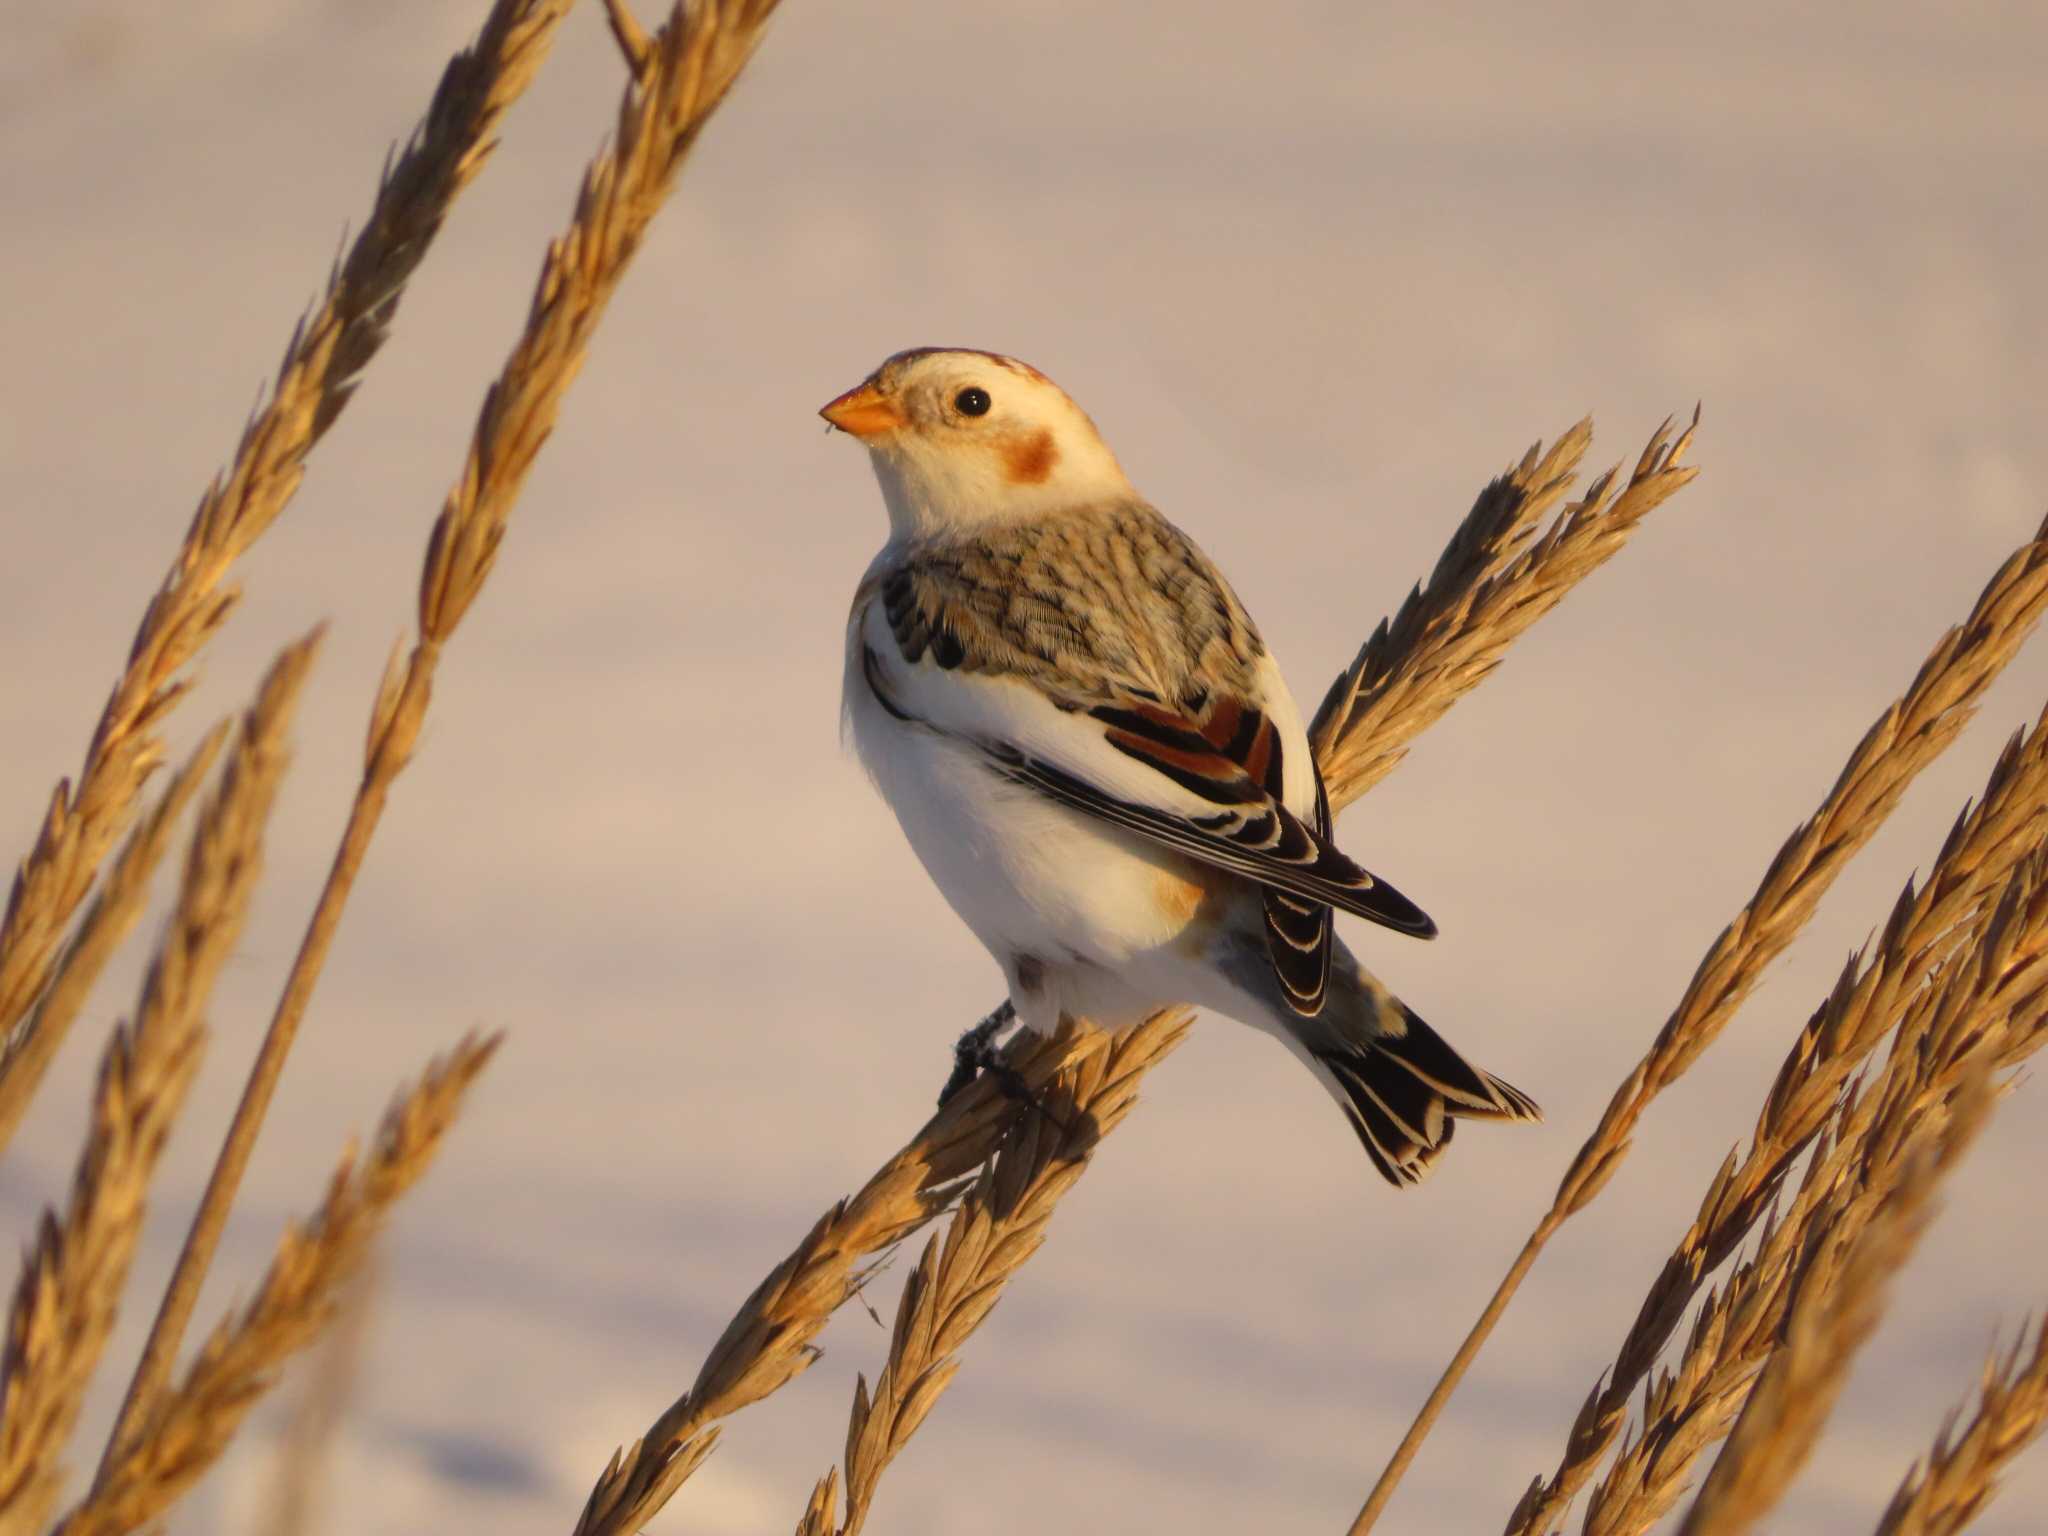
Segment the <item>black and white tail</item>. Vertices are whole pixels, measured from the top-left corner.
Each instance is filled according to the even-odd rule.
[[[1505,1082],[1470,1065],[1408,1007],[1389,997],[1390,1007],[1379,1008],[1371,1032],[1360,1039],[1318,1043],[1308,1052],[1325,1073],[1360,1139],[1382,1176],[1399,1188],[1421,1183],[1452,1141],[1456,1119],[1465,1117],[1538,1122],[1542,1113],[1532,1099]]]

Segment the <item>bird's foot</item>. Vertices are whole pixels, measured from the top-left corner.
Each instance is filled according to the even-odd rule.
[[[961,1035],[955,1045],[953,1069],[938,1098],[941,1108],[985,1071],[1001,1082],[1005,1073],[1019,1087],[1023,1087],[1021,1077],[1000,1060],[997,1040],[1016,1020],[1013,1002],[1007,999],[979,1022]]]
[[[941,1107],[981,1076],[990,1077],[1005,1098],[1027,1105],[1064,1136],[1071,1128],[1062,1118],[1052,1113],[1018,1070],[1003,1060],[997,1040],[1017,1020],[1012,1002],[1006,1000],[958,1039],[954,1049],[954,1067],[937,1101]]]

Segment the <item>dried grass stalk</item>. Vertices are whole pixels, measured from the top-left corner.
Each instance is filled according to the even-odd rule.
[[[835,1516],[837,1506],[838,1468],[830,1467],[814,1488],[810,1501],[796,1528],[797,1536],[833,1536],[837,1524]]]
[[[160,724],[189,685],[180,675],[224,621],[237,595],[222,585],[230,567],[280,514],[301,482],[306,455],[343,410],[362,372],[385,339],[402,293],[457,196],[482,168],[497,124],[536,71],[571,0],[497,0],[476,45],[451,59],[426,116],[396,160],[388,164],[363,230],[330,274],[324,297],[293,329],[270,394],[245,427],[232,464],[207,487],[165,580],[144,613],[125,668],[103,710],[76,783],[59,782],[34,846],[18,872],[0,929],[0,1034],[11,1033],[43,990],[60,940],[107,852],[131,819],[144,782],[161,762]]]
[[[757,47],[778,0],[701,0],[693,6],[679,3],[650,45],[645,70],[632,80],[620,104],[614,142],[587,166],[570,226],[549,246],[524,333],[485,398],[464,468],[437,523],[420,591],[419,620],[423,646],[436,643],[454,629],[481,587],[503,537],[507,516],[580,368],[593,333],[694,143]]]
[[[1041,1098],[1045,1112],[1017,1116],[996,1154],[961,1197],[942,1237],[931,1238],[900,1296],[888,1356],[871,1394],[864,1376],[857,1380],[845,1450],[846,1515],[840,1536],[855,1536],[864,1526],[880,1477],[916,1431],[958,1369],[957,1351],[993,1310],[1010,1278],[1041,1246],[1057,1200],[1081,1177],[1097,1145],[1135,1105],[1138,1078],[1185,1034],[1186,1016],[1163,1015],[1065,1069]],[[829,1473],[797,1528],[831,1530]]]
[[[1836,985],[1794,1042],[1768,1095],[1746,1155],[1729,1157],[1711,1181],[1694,1220],[1664,1263],[1604,1379],[1592,1389],[1575,1420],[1558,1470],[1526,1493],[1507,1529],[1514,1536],[1553,1529],[1614,1442],[1634,1391],[1648,1374],[1706,1281],[1752,1234],[1770,1209],[1795,1164],[1837,1106],[1842,1087],[1901,1019],[1903,1010],[1952,957],[1982,940],[2005,886],[2023,858],[2038,848],[2048,825],[2048,713],[2031,732],[2014,736],[1993,768],[1981,800],[1958,817],[1925,883],[1903,890],[1874,949],[1851,956]]]
[[[2048,607],[2048,525],[2000,566],[1964,623],[1943,634],[1907,689],[1866,732],[1818,810],[1781,847],[1749,902],[1715,940],[1651,1047],[1615,1092],[1595,1129],[1569,1166],[1558,1191],[1394,1453],[1351,1527],[1351,1536],[1370,1531],[1433,1423],[1543,1248],[1564,1222],[1595,1199],[1631,1147],[1634,1128],[1646,1107],[1716,1039],[1770,963],[1786,950],[1834,879],[1884,822],[1912,780],[1952,742],[1974,715],[1976,704]]]
[[[654,45],[633,14],[626,0],[605,0],[608,24],[632,74],[637,78],[642,77],[650,65]]]
[[[853,1196],[827,1211],[795,1249],[757,1286],[714,1345],[691,1389],[660,1416],[641,1439],[616,1453],[596,1484],[576,1527],[576,1536],[617,1536],[638,1531],[657,1513],[713,1446],[718,1421],[774,1392],[808,1368],[817,1356],[810,1342],[842,1304],[859,1293],[871,1275],[865,1261],[909,1236],[946,1208],[958,1192],[957,1181],[995,1154],[1019,1116],[1019,1106],[984,1078],[952,1099]],[[1183,1011],[1150,1019],[1116,1044],[1118,1071],[1098,1078],[1077,1076],[1084,1059],[1106,1048],[1105,1036],[1072,1024],[1046,1039],[1015,1042],[1009,1056],[1025,1087],[1036,1095],[1063,1078],[1093,1084],[1093,1096],[1075,1107],[1076,1130],[1092,1116],[1096,1135],[1126,1112],[1139,1074],[1178,1045],[1190,1020]]]
[[[1844,1083],[1796,1190],[1783,1211],[1767,1220],[1753,1251],[1704,1302],[1679,1360],[1647,1386],[1642,1425],[1593,1492],[1585,1521],[1589,1536],[1615,1536],[1647,1530],[1681,1497],[1698,1456],[1727,1433],[1784,1335],[1785,1321],[1801,1288],[1818,1284],[1839,1289],[1835,1266],[1818,1262],[1848,1252],[1866,1221],[1907,1177],[1923,1132],[1941,1132],[1969,1102],[1975,1078],[2011,1067],[2048,1041],[2048,1017],[2041,1005],[2048,982],[2048,854],[2038,850],[2014,871],[1989,922],[1968,952],[1953,957],[1925,987],[1899,1004],[1897,1028],[1882,1071],[1867,1089]]]
[[[1963,1414],[1960,1406],[1948,1416],[1926,1458],[1910,1468],[1876,1528],[1876,1536],[1953,1536],[1985,1510],[1997,1492],[1999,1475],[2048,1423],[2048,1323],[2036,1327],[2032,1352],[2026,1350],[2024,1331],[2004,1357],[1995,1354],[1985,1363],[1976,1408],[1959,1435],[1955,1429]]]
[[[1393,619],[1383,621],[1324,697],[1310,732],[1333,808],[1350,804],[1400,763],[1411,741],[1499,663],[1508,647],[1583,578],[1618,552],[1646,516],[1698,475],[1682,461],[1699,421],[1697,410],[1689,427],[1673,441],[1669,419],[1652,435],[1625,486],[1613,493],[1618,467],[1601,475],[1544,530],[1538,527],[1570,486],[1592,438],[1590,419],[1579,422],[1547,452],[1534,445],[1517,465],[1484,488],[1426,583],[1413,589]]]
[[[41,1082],[48,1065],[110,958],[131,932],[146,903],[150,881],[189,802],[212,767],[228,728],[223,724],[211,730],[149,814],[133,830],[100,891],[56,963],[33,1011],[9,1041],[0,1064],[0,1151],[5,1149]]]
[[[287,1358],[310,1343],[327,1323],[340,1295],[358,1274],[391,1208],[427,1171],[474,1081],[496,1049],[499,1039],[470,1037],[429,1066],[419,1083],[401,1095],[386,1114],[367,1159],[345,1153],[320,1207],[305,1224],[287,1230],[253,1299],[218,1323],[174,1390],[164,1397],[100,1484],[59,1526],[62,1536],[117,1536],[156,1521],[219,1456]]]
[[[47,1212],[17,1288],[10,1316],[0,1400],[0,1533],[23,1536],[39,1527],[58,1494],[62,1456],[94,1368],[111,1330],[141,1226],[148,1184],[202,1052],[205,1010],[220,969],[239,936],[261,860],[263,829],[287,760],[283,738],[317,643],[317,634],[286,649],[273,665],[243,723],[221,781],[199,816],[169,926],[144,979],[133,1024],[117,1027],[102,1059],[88,1136],[64,1215]]]
[[[1890,1282],[1914,1250],[1931,1216],[1932,1193],[1988,1119],[1992,1103],[1987,1064],[1981,1063],[1946,1115],[1928,1118],[1910,1131],[1903,1172],[1894,1184],[1849,1197],[1876,1206],[1872,1215],[1844,1210],[1837,1219],[1822,1222],[1810,1246],[1822,1250],[1802,1255],[1780,1343],[1752,1389],[1735,1427],[1681,1527],[1681,1536],[1731,1536],[1749,1530],[1776,1505],[1809,1455],[1846,1379],[1855,1354],[1880,1320]]]
[[[364,771],[333,863],[283,990],[102,1462],[102,1477],[162,1389],[268,1107],[392,786],[414,752],[442,652],[489,576],[511,512],[612,295],[701,130],[751,55],[776,0],[709,0],[674,15],[621,104],[615,142],[587,168],[571,225],[549,246],[525,330],[483,402],[463,466],[431,533],[421,578],[418,640],[403,662],[395,654],[379,687],[367,737]]]

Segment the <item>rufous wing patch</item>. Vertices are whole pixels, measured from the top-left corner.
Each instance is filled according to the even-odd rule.
[[[1006,443],[1003,448],[1006,476],[1011,483],[1034,485],[1043,483],[1050,475],[1059,457],[1051,430],[1041,429]]]
[[[1101,706],[1092,713],[1110,727],[1105,736],[1111,745],[1157,769],[1198,794],[1217,803],[1243,805],[1267,799],[1278,803],[1284,791],[1282,751],[1277,731],[1263,712],[1230,697],[1219,697],[1201,707],[1207,711],[1179,712],[1140,702],[1128,708]]]

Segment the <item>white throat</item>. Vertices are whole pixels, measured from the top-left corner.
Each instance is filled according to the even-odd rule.
[[[894,542],[968,532],[977,527],[1028,520],[1080,504],[1135,494],[1111,453],[1097,442],[1065,445],[1066,451],[1043,479],[1022,483],[1007,471],[1001,454],[982,452],[932,452],[901,444],[874,445],[869,457],[889,515]]]

